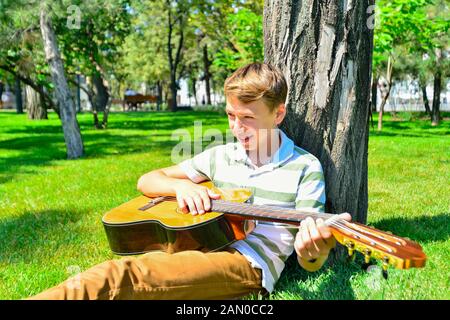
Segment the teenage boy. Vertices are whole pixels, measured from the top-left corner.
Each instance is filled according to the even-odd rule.
[[[185,214],[203,214],[211,209],[211,200],[221,197],[198,183],[210,179],[218,188],[247,187],[254,191],[253,203],[278,206],[306,211],[323,212],[325,201],[325,184],[321,164],[314,156],[296,145],[278,127],[286,115],[285,102],[288,88],[283,74],[275,67],[262,63],[252,63],[235,71],[225,82],[226,111],[230,128],[238,142],[213,147],[177,165],[152,171],[143,175],[138,182],[138,189],[147,196],[175,195],[180,209]],[[253,293],[272,292],[288,257],[295,251],[300,266],[309,271],[316,271],[324,264],[330,251],[335,245],[335,240],[323,220],[307,218],[297,227],[279,223],[256,222],[256,228],[243,240],[237,241],[221,251],[206,253],[195,251],[186,251],[173,254],[162,252],[152,252],[136,257],[129,257],[102,263],[32,298],[37,299],[225,299],[236,298]],[[350,220],[349,214],[342,214],[340,218]]]

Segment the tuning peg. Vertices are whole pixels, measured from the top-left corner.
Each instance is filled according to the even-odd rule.
[[[371,255],[371,251],[369,249],[365,249],[364,252],[364,259],[366,264],[369,264],[370,263]]]
[[[355,247],[354,243],[350,241],[346,243],[346,246],[348,250],[349,260],[353,261],[355,257],[354,253],[354,249]]]
[[[365,249],[363,253],[364,255],[364,264],[363,262],[362,267],[365,271],[370,265],[371,255],[371,251],[369,249]]]

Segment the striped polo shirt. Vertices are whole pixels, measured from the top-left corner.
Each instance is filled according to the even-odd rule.
[[[278,130],[281,138],[281,145],[267,164],[257,167],[250,160],[246,151],[239,142],[212,147],[180,163],[180,167],[193,182],[198,183],[210,179],[218,188],[250,188],[253,192],[253,203],[299,209],[305,211],[324,212],[325,196],[325,183],[321,165],[317,158],[303,149],[295,145],[282,130]],[[262,285],[267,291],[272,292],[275,284],[278,280],[285,265],[287,258],[293,253],[295,237],[298,228],[291,225],[273,222],[257,221],[255,229],[243,240],[237,241],[230,245],[246,257],[253,267],[261,269],[263,274]]]

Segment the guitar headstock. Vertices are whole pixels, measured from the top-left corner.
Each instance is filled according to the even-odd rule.
[[[383,263],[383,270],[386,270],[389,264],[399,269],[419,268],[425,266],[426,256],[420,245],[406,238],[399,237],[389,233],[354,222],[341,221],[337,221],[330,225],[331,232],[338,242],[347,247],[349,255],[352,256],[355,251],[361,252],[365,257],[365,262],[368,264],[371,258],[380,259]]]

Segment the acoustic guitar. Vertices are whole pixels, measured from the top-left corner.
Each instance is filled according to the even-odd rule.
[[[310,217],[314,219],[322,218],[329,227],[336,240],[347,248],[350,256],[354,256],[355,251],[363,253],[367,264],[373,258],[382,260],[384,272],[389,265],[402,269],[425,266],[426,257],[420,245],[406,238],[399,237],[355,222],[349,222],[342,220],[336,220],[337,215],[333,214],[307,212],[269,205],[257,205],[248,203],[253,195],[249,189],[225,189],[217,188],[210,182],[201,183],[222,196],[219,200],[211,200],[212,210],[202,215],[183,214],[178,208],[175,196],[164,196],[152,198],[145,196],[135,198],[106,213],[102,219],[111,250],[116,254],[121,255],[139,254],[156,250],[160,250],[171,253],[187,250],[199,250],[205,252],[218,250],[227,246],[235,241],[244,239],[255,227],[254,220],[260,220],[290,224],[298,226],[303,219]]]

